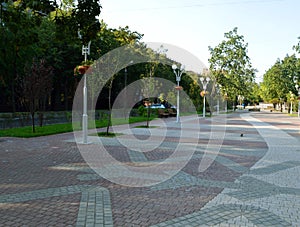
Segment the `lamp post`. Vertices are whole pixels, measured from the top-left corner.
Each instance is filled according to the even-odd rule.
[[[228,96],[226,92],[224,96],[225,104],[225,112],[226,114],[228,110],[227,109],[227,104]]]
[[[290,114],[294,113],[293,112],[293,103],[294,99],[294,95],[290,90],[290,97],[291,95],[290,100],[291,101]]]
[[[179,117],[180,115],[179,110],[180,112],[179,107],[179,92],[180,88],[179,83],[181,79],[181,78],[183,71],[184,73],[185,67],[184,65],[181,65],[180,70],[175,63],[174,65],[173,63],[172,68],[174,73],[176,77],[177,85],[177,109],[176,113],[177,112],[176,120],[177,124],[179,121]]]
[[[220,91],[220,87],[222,87],[218,84],[215,85],[217,96],[217,115],[219,115],[219,110],[220,108],[219,109],[220,104],[219,99]]]
[[[88,142],[87,134],[88,128],[88,122],[87,105],[87,89],[86,72],[84,75],[83,98],[83,109],[82,124],[83,140],[83,144],[87,144]],[[90,55],[90,46],[91,42],[90,40],[87,46],[83,45],[82,48],[82,55],[84,55],[85,63],[87,60],[87,55]]]
[[[300,88],[298,84],[295,85],[295,86],[298,92],[298,118],[300,118]]]
[[[242,108],[243,100],[244,102],[244,96],[240,95],[238,95],[239,107],[240,108]]]
[[[210,80],[210,78],[208,77],[200,77],[200,82],[202,83],[204,92],[203,95],[203,118],[205,118],[206,106],[206,102],[205,104],[206,100],[206,92],[207,86]]]
[[[126,120],[126,118],[127,114],[126,116],[127,101],[127,89],[126,91],[127,83],[127,74],[128,76],[127,71],[127,67],[125,67],[124,70],[124,85],[125,93],[124,97],[125,95],[124,110],[124,115]],[[128,63],[131,64],[133,63],[133,60],[132,60]]]
[[[124,97],[125,95],[124,105],[123,103],[124,108],[123,111],[124,117],[126,120],[127,114],[126,115],[127,101],[127,89],[126,91],[127,83],[127,67],[125,67],[124,70],[124,87],[125,91],[124,89],[125,94]]]
[[[295,77],[294,79],[295,87],[298,93],[298,118],[300,118],[300,87],[297,79]]]

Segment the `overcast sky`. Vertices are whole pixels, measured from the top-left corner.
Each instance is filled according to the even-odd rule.
[[[185,49],[199,58],[202,62],[208,66],[208,61],[209,55],[208,46],[214,47],[224,40],[224,33],[238,26],[238,34],[243,35],[245,40],[248,44],[248,54],[254,67],[259,71],[257,74],[259,81],[266,70],[270,68],[275,62],[277,58],[283,59],[288,54],[293,54],[292,46],[298,43],[298,38],[300,35],[300,15],[299,11],[300,7],[300,0],[183,0],[129,0],[125,1],[117,0],[101,0],[102,10],[100,17],[112,28],[129,25],[130,30],[144,34],[143,42],[155,42],[168,43]]]

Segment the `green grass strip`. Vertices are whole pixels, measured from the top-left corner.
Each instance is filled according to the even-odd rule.
[[[36,132],[34,134],[32,131],[32,126],[29,126],[17,128],[12,128],[8,129],[0,130],[0,137],[19,137],[26,138],[42,136],[62,133],[69,132],[73,131],[72,125],[71,123],[67,123],[65,124],[61,124],[47,125],[42,127],[38,126],[35,127]]]
[[[105,132],[99,132],[95,134],[90,134],[90,136],[94,136],[105,137],[111,137],[109,138],[114,137],[119,136],[124,134],[120,133],[115,133],[109,132],[108,134]]]
[[[64,133],[73,131],[73,127],[72,123],[65,123],[63,124],[56,124],[41,126],[43,127],[37,126],[35,128],[36,132],[34,134],[32,131],[32,126],[21,127],[17,128],[13,128],[0,130],[0,137],[14,137],[27,138],[43,136]],[[121,118],[119,119],[112,119],[112,124],[115,125],[128,124],[126,123],[132,124],[130,123],[143,122],[147,120],[147,118],[145,117],[131,117],[128,119]],[[107,126],[107,119],[103,120],[96,120],[95,123],[96,128],[102,128]],[[80,122],[79,124],[78,122],[74,124],[74,130],[81,130]],[[93,124],[93,122],[89,122],[89,128],[91,128]],[[150,120],[154,119],[155,118],[150,118]]]
[[[150,128],[148,129],[153,128],[158,128],[158,126],[149,126],[147,127],[147,125],[141,125],[139,126],[134,127],[136,128]]]

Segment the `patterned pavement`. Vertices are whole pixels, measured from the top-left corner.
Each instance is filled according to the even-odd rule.
[[[172,165],[181,162],[184,156],[175,157],[171,156],[179,141],[178,136],[183,144],[182,148],[183,152],[196,144],[195,152],[185,167],[172,177],[163,182],[146,187],[131,187],[115,184],[103,178],[87,165],[78,149],[71,133],[30,139],[10,138],[0,138],[0,226],[300,226],[300,120],[275,113],[236,113],[228,116],[225,127],[223,122],[216,119],[196,119],[189,117],[181,117],[187,124],[184,133],[178,133],[179,127],[172,118],[164,119],[167,133],[158,147],[150,152],[137,152],[135,148],[154,144],[161,138],[163,126],[148,130],[135,128],[125,129],[121,126],[116,128],[122,135],[122,140],[111,138],[102,139],[101,142],[110,154],[120,162],[136,166],[159,163],[169,158]],[[209,168],[199,172],[199,163],[204,160],[209,161]],[[128,149],[121,142],[135,143],[133,149]],[[89,137],[95,143],[85,146],[93,146],[97,141],[95,137]],[[134,135],[137,139],[133,139],[129,135]],[[148,140],[151,134],[152,141]],[[141,143],[133,142],[137,140]]]
[[[155,225],[156,226],[240,226],[300,226],[300,189],[299,185],[300,175],[300,145],[299,138],[295,138],[276,127],[252,117],[248,114],[244,114],[242,118],[253,125],[266,142],[268,146],[268,150],[265,156],[261,159],[244,174],[237,179],[234,183],[228,186],[216,197],[207,204],[198,212],[174,219]],[[299,128],[295,128],[295,130],[299,132]]]

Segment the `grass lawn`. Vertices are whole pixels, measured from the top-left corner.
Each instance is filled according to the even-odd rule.
[[[42,136],[55,134],[74,131],[73,130],[72,125],[71,123],[65,123],[67,124],[63,124],[47,125],[42,127],[36,126],[35,128],[36,132],[34,134],[32,131],[32,127],[30,126],[23,127],[17,128],[13,128],[0,130],[0,137],[20,137],[25,138]]]
[[[149,126],[147,127],[147,125],[141,125],[139,126],[134,127],[136,128],[149,128],[147,129],[152,128],[156,128],[159,126]]]
[[[58,134],[60,133],[71,132],[73,131],[73,127],[72,123],[67,123],[63,124],[59,124],[47,125],[42,127],[36,126],[35,128],[36,132],[34,134],[32,131],[32,127],[30,126],[23,127],[17,128],[6,129],[0,130],[0,137],[17,137],[26,138],[43,136],[48,135]],[[130,117],[129,119],[129,123],[143,122],[147,120],[147,118],[143,117]],[[113,125],[117,125],[126,124],[128,123],[128,119],[121,118],[119,119],[113,119],[112,121]],[[107,121],[106,119],[104,120],[95,120],[96,128],[102,128],[107,126]],[[80,127],[79,123],[74,125],[74,130],[81,130]],[[154,119],[155,118],[151,118],[150,120]]]
[[[115,133],[109,132],[107,135],[106,132],[99,132],[96,134],[90,134],[90,136],[94,136],[105,137],[111,137],[109,138],[114,137],[122,135],[124,134],[120,133]]]
[[[294,117],[298,117],[298,113],[294,113],[292,114],[288,114],[289,116]]]

